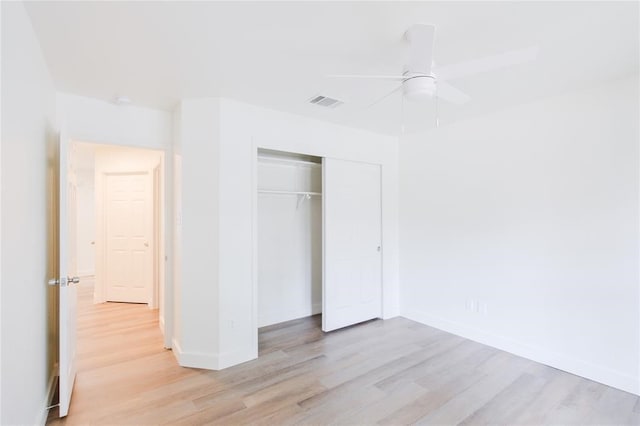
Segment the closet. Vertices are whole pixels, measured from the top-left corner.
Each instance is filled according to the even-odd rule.
[[[257,171],[258,195],[257,199],[258,229],[258,328],[269,325],[321,313],[322,307],[322,169],[321,158],[297,154],[259,149]]]
[[[259,149],[257,165],[257,322],[260,327],[322,313],[322,331],[331,331],[382,316],[382,222],[381,165],[327,157],[318,157]]]

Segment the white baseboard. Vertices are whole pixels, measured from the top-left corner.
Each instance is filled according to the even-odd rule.
[[[176,338],[172,339],[172,354],[173,352],[175,358],[179,365],[183,365],[180,362],[180,356],[182,353],[181,347],[175,339]]]
[[[172,341],[174,355],[175,355],[180,366],[213,370],[219,370],[219,357],[215,354],[210,354],[190,352],[184,352],[179,344],[174,338]]]
[[[179,365],[185,367],[215,370],[219,370],[246,362],[257,358],[257,354],[249,353],[242,351],[236,351],[219,354],[209,354],[189,352],[184,352],[177,341],[173,338],[172,342],[174,355],[175,355]]]
[[[165,336],[165,321],[163,316],[159,316],[159,327],[163,336]]]
[[[505,337],[482,331],[472,326],[451,321],[433,316],[423,311],[410,309],[406,309],[401,313],[404,317],[441,330],[529,359],[588,379],[635,394],[640,396],[640,378],[631,376],[611,369],[578,359],[568,357],[545,348],[535,347]]]
[[[47,385],[47,391],[42,406],[43,408],[41,412],[37,414],[35,424],[44,426],[47,420],[49,412],[49,408],[53,400],[55,394],[57,381],[57,366],[54,368]]]

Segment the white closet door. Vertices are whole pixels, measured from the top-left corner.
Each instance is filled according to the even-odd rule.
[[[381,230],[381,171],[379,165],[325,158],[323,164],[324,273],[323,278],[323,331],[329,331],[372,319],[381,317],[382,295]]]

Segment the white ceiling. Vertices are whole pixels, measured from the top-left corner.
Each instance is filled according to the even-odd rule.
[[[48,2],[25,3],[58,90],[108,100],[122,94],[131,98],[135,104],[170,110],[180,98],[223,96],[263,106],[389,134],[398,134],[401,121],[401,96],[393,96],[371,108],[364,107],[395,87],[392,82],[326,79],[325,75],[353,73],[397,74],[402,71],[404,53],[403,32],[413,23],[422,22],[436,24],[435,65],[445,65],[537,45],[540,50],[536,61],[493,72],[475,75],[450,82],[470,95],[473,100],[462,106],[439,103],[441,124],[637,73],[639,68],[639,17],[638,2],[247,2]],[[434,104],[404,104],[404,117],[408,132],[434,125]],[[306,103],[316,93],[343,99],[345,104],[335,109],[326,109]]]

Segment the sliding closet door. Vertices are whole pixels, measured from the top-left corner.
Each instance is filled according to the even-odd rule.
[[[379,165],[325,158],[323,164],[324,271],[323,288],[323,331],[329,331],[372,319],[381,317],[382,293],[381,232],[381,171]]]

